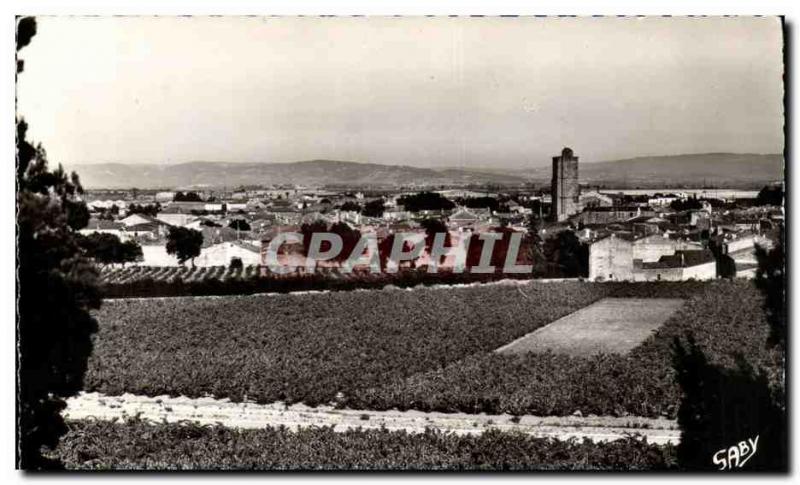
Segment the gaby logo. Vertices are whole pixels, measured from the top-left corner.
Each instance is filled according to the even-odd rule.
[[[712,460],[714,464],[720,466],[719,471],[729,470],[736,468],[742,468],[749,459],[754,456],[757,450],[759,436],[758,435],[753,439],[748,438],[747,441],[742,441],[737,444],[730,447],[719,450],[713,455]]]

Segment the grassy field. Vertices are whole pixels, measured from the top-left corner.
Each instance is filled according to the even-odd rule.
[[[690,330],[714,360],[729,364],[737,352],[757,363],[772,364],[763,344],[767,329],[761,307],[761,297],[749,281],[720,281],[707,283],[656,284],[538,283],[522,286],[484,286],[463,288],[342,292],[321,294],[107,301],[97,315],[100,328],[84,385],[86,390],[114,394],[212,396],[239,400],[304,402],[312,405],[331,402],[355,409],[402,409],[547,415],[588,414],[674,417],[680,395],[672,372],[670,344]],[[604,297],[687,298],[686,304],[658,332],[628,354],[573,357],[548,353],[497,356],[495,349]]]

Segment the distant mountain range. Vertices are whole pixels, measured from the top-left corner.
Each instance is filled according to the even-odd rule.
[[[325,160],[315,160],[289,163],[258,163],[194,162],[175,164],[130,164],[114,163],[82,164],[66,167],[77,172],[85,188],[192,188],[252,185],[293,184],[308,186],[335,185],[396,187],[403,185],[459,185],[482,184],[515,185],[528,182],[547,183],[551,176],[551,166],[536,167],[529,170],[515,169],[462,169],[458,168],[432,169],[404,166]],[[582,163],[579,168],[581,183],[617,187],[671,187],[682,186],[753,187],[783,179],[783,155],[711,153],[702,154],[644,157],[604,162]]]
[[[520,174],[491,173],[456,169],[439,170],[414,167],[326,160],[315,160],[289,163],[256,163],[194,162],[175,164],[131,164],[109,163],[77,165],[69,168],[79,174],[83,185],[88,188],[122,188],[129,187],[146,188],[234,187],[242,185],[253,185],[292,184],[308,186],[334,185],[394,186],[418,184],[518,184],[526,181]]]
[[[621,188],[678,186],[695,187],[707,187],[711,186],[737,188],[762,186],[767,183],[783,179],[783,156],[779,154],[754,154],[709,153],[667,156],[650,156],[603,162],[580,164],[579,169],[579,176],[582,183],[617,187]],[[535,178],[551,178],[551,167],[531,175]]]

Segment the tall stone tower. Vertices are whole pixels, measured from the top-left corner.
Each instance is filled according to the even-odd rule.
[[[553,157],[553,170],[551,190],[552,203],[551,216],[554,221],[565,221],[569,216],[579,212],[578,157],[573,155],[573,151],[569,148],[565,147],[562,151],[560,156]]]

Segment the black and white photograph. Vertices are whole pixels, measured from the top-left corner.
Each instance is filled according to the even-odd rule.
[[[783,16],[285,15],[15,15],[15,464],[24,472],[131,471],[627,472],[785,474],[791,470],[786,243],[789,32],[795,25]]]

